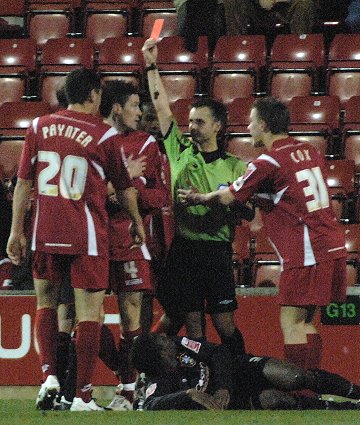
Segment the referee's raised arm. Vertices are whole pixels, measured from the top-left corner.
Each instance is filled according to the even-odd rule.
[[[156,42],[151,39],[147,39],[142,49],[145,63],[145,71],[147,75],[148,82],[150,93],[158,118],[161,132],[164,137],[167,134],[172,121],[172,112],[170,108],[169,100],[164,86],[163,84],[156,64],[158,52],[158,47]]]

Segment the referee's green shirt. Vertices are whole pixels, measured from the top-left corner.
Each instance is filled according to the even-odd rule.
[[[196,240],[228,242],[232,240],[235,223],[230,212],[229,208],[221,206],[217,207],[198,206],[184,207],[177,200],[177,189],[181,188],[186,189],[194,188],[201,193],[207,193],[228,185],[246,172],[246,164],[238,158],[228,153],[214,161],[206,163],[202,154],[191,141],[180,131],[176,121],[172,121],[169,131],[164,140],[165,147],[171,170],[171,185],[174,201],[174,211],[177,234],[187,239]]]

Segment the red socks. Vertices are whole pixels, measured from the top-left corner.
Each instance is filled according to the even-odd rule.
[[[284,347],[285,358],[291,362],[302,368],[307,369],[314,369],[320,367],[322,350],[322,342],[320,334],[307,334],[307,344],[285,344]]]
[[[99,351],[100,341],[100,326],[99,322],[85,321],[79,323],[77,327],[76,340],[77,368],[77,380],[76,397],[81,397],[87,404],[92,399],[91,390],[91,383]]]
[[[322,340],[320,334],[307,334],[307,354],[305,366],[306,369],[312,369],[319,368],[321,363],[322,349]]]
[[[284,344],[284,354],[286,359],[292,363],[302,368],[306,367],[305,366],[307,354],[308,347],[307,344]]]
[[[118,370],[118,352],[113,334],[109,328],[105,325],[102,325],[100,331],[100,342],[99,357],[110,370],[117,372]]]
[[[57,312],[55,309],[47,308],[43,308],[36,311],[35,324],[35,331],[36,337],[39,347],[39,358],[43,375],[43,380],[45,381],[48,375],[56,375],[56,371],[58,336],[58,327]]]

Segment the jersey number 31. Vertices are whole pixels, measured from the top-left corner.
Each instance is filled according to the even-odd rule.
[[[310,169],[306,169],[299,171],[295,173],[297,181],[300,182],[306,181],[308,185],[304,187],[303,190],[305,198],[312,197],[313,199],[306,201],[306,205],[308,212],[312,212],[320,209],[329,207],[329,197],[326,185],[324,181],[322,173],[320,167],[317,166]]]

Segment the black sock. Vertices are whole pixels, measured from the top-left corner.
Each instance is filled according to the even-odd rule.
[[[69,357],[69,349],[71,341],[71,337],[70,334],[63,332],[59,332],[58,336],[57,357],[57,365],[56,363],[57,376],[61,389],[64,385],[68,369]]]
[[[319,394],[328,394],[337,395],[349,398],[356,399],[360,399],[360,387],[356,385],[344,378],[336,374],[331,373],[324,370],[318,369],[311,369],[307,372],[314,377],[311,384],[307,387]]]
[[[228,337],[225,336],[221,337],[222,344],[226,345],[229,349],[233,355],[245,354],[245,345],[244,340],[242,334],[237,327],[235,330],[232,336]]]

